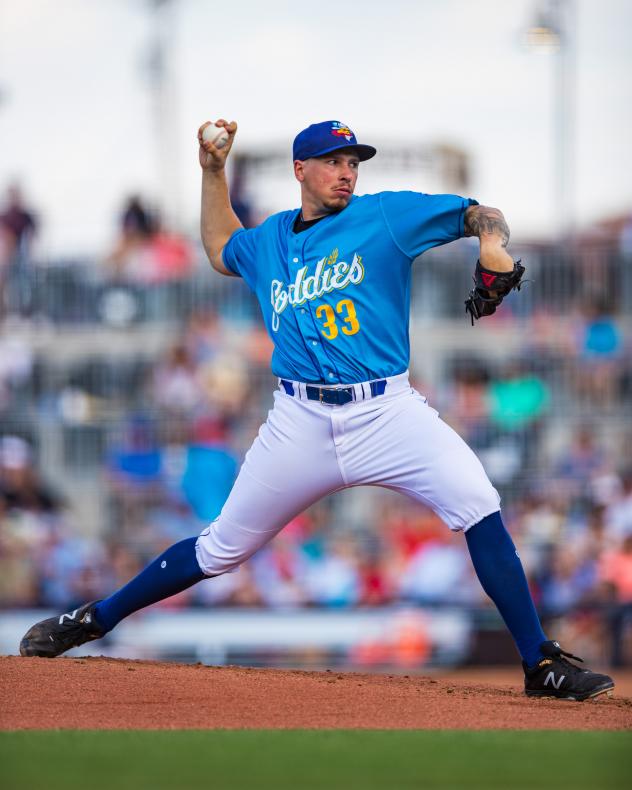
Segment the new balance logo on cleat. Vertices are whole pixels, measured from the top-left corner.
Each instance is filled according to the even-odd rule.
[[[54,658],[72,648],[102,637],[105,633],[94,620],[93,611],[97,602],[91,602],[70,612],[38,622],[27,631],[20,644],[20,653],[23,656]]]
[[[557,681],[556,681],[554,673],[551,670],[548,674],[544,682],[544,686],[546,686],[550,683],[555,689],[559,690],[561,684],[565,677],[565,675],[561,675]]]
[[[582,701],[605,694],[610,695],[615,684],[609,676],[581,668],[566,659],[571,658],[580,661],[583,660],[563,650],[557,642],[549,641],[543,643],[540,647],[542,658],[535,666],[529,667],[523,662],[525,674],[525,692],[528,696],[541,697],[552,697],[569,700]]]

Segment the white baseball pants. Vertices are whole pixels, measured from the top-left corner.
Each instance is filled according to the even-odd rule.
[[[246,457],[233,488],[219,516],[201,533],[196,545],[198,562],[205,575],[213,576],[234,570],[271,539],[298,514],[325,495],[350,486],[375,485],[396,490],[429,507],[454,531],[466,530],[500,508],[500,499],[475,454],[410,385],[407,372],[387,379],[384,395],[363,399],[370,390],[366,382],[354,385],[356,400],[342,406],[325,404],[305,399],[305,385],[294,382],[294,397],[281,388],[274,393],[274,405]]]

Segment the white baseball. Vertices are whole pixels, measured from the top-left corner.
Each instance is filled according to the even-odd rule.
[[[224,127],[217,127],[213,122],[204,128],[202,135],[203,140],[214,144],[216,148],[220,149],[224,147],[228,141],[229,135]]]

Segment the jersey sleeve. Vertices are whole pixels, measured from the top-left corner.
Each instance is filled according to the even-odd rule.
[[[464,235],[464,211],[471,205],[478,205],[478,201],[451,194],[442,194],[432,195],[406,191],[404,192],[385,192],[381,194],[381,207],[384,218],[395,244],[412,260],[428,249],[456,240]]]
[[[254,291],[256,280],[256,255],[260,231],[259,227],[247,230],[243,228],[237,229],[231,236],[223,249],[222,256],[224,264],[232,273],[242,277]]]

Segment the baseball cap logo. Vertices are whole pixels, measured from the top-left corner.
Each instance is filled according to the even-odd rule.
[[[293,160],[303,160],[324,155],[336,150],[348,148],[354,148],[359,161],[365,161],[375,156],[376,150],[373,146],[358,143],[356,136],[347,124],[334,120],[329,120],[310,125],[296,136],[293,145]]]
[[[338,137],[344,137],[347,141],[351,141],[354,136],[352,131],[349,128],[349,127],[339,122],[332,122],[331,135]]]

